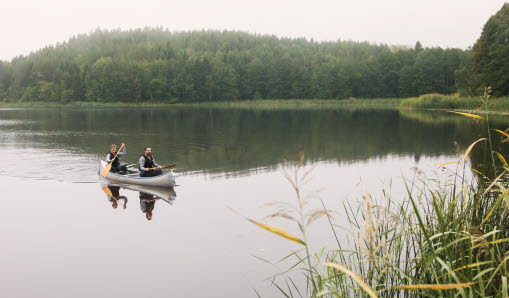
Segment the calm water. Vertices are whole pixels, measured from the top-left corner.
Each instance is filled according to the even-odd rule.
[[[292,190],[280,171],[281,162],[300,149],[305,151],[307,168],[313,168],[312,181],[307,187],[308,191],[316,190],[329,208],[338,210],[337,224],[341,225],[341,203],[358,201],[366,191],[375,194],[392,180],[395,197],[402,194],[399,176],[410,174],[412,166],[432,173],[440,163],[455,160],[453,153],[457,145],[465,148],[482,134],[482,125],[466,118],[441,112],[408,112],[371,110],[303,111],[271,111],[139,108],[119,109],[5,109],[0,110],[0,249],[0,297],[256,297],[255,288],[263,297],[280,296],[264,279],[287,268],[287,262],[271,265],[258,260],[255,256],[275,262],[300,247],[260,229],[231,212],[229,207],[246,216],[298,233],[295,227],[285,221],[263,218],[275,210],[262,205],[276,201],[293,201]],[[142,210],[144,194],[132,189],[120,189],[119,194],[128,198],[125,210],[122,201],[114,209],[98,179],[98,161],[106,155],[110,143],[125,143],[129,154],[121,160],[133,169],[145,146],[152,146],[156,161],[163,164],[176,162],[177,187],[167,200],[155,200],[152,220],[148,221]],[[335,246],[325,221],[317,221],[311,229],[310,241],[313,249]],[[508,127],[503,119],[493,125],[500,128]]]

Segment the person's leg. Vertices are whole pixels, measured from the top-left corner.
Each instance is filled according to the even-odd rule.
[[[129,172],[126,166],[124,165],[119,165],[119,172],[121,172],[125,175],[130,173]]]
[[[159,169],[155,169],[157,170],[151,170],[147,172],[146,173],[147,176],[145,177],[152,177],[157,176],[163,174],[163,171]]]

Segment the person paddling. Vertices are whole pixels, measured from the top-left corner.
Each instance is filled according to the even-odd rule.
[[[151,152],[151,148],[149,147],[145,147],[144,151],[144,155],[141,155],[139,160],[139,164],[140,176],[143,177],[151,177],[161,175],[163,174],[162,167],[157,164],[154,159]]]
[[[116,173],[118,172],[122,172],[123,174],[127,174],[129,173],[127,168],[125,165],[121,165],[119,159],[119,157],[124,156],[127,154],[125,145],[123,144],[122,143],[123,149],[120,153],[119,151],[117,157],[114,161],[113,159],[117,153],[117,146],[113,143],[110,147],[110,152],[107,154],[106,158],[106,162],[109,163],[113,161],[112,166],[110,172]]]

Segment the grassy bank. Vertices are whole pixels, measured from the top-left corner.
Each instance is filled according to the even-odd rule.
[[[291,109],[320,109],[353,108],[420,109],[439,109],[473,111],[478,110],[482,103],[478,97],[460,97],[456,95],[427,94],[418,97],[406,98],[359,99],[330,100],[320,99],[296,99],[274,100],[250,100],[246,101],[214,102],[177,103],[159,102],[146,102],[140,103],[118,102],[72,102],[68,103],[44,102],[18,102],[10,103],[0,102],[0,108],[50,108],[54,107],[63,108],[103,108],[126,107],[184,107],[207,108],[238,109],[259,109],[268,110]],[[492,98],[487,106],[488,111],[501,114],[509,113],[509,97],[502,97],[500,98]]]
[[[479,97],[460,97],[457,95],[427,94],[412,98],[407,98],[401,101],[400,106],[402,108],[425,109],[439,109],[462,110],[467,110],[471,111],[479,109],[482,103]],[[488,104],[487,109],[490,111],[509,112],[509,97],[500,97],[498,98],[491,98]]]
[[[0,108],[104,108],[127,107],[155,107],[172,106],[172,104],[167,103],[151,102],[139,103],[117,102],[109,102],[105,103],[99,102],[72,102],[68,103],[46,102],[14,102],[12,103],[0,102]]]
[[[284,296],[291,297],[309,296],[317,297],[508,297],[509,228],[509,183],[507,177],[509,166],[504,156],[498,152],[493,151],[490,140],[505,132],[493,131],[487,126],[485,137],[478,140],[459,154],[457,162],[441,165],[435,173],[425,173],[416,167],[413,176],[403,178],[407,194],[403,197],[392,197],[389,190],[380,192],[381,196],[376,198],[367,194],[357,203],[344,203],[344,210],[329,210],[322,204],[321,209],[313,209],[311,198],[306,196],[309,173],[303,166],[303,154],[299,154],[294,161],[286,164],[282,172],[295,190],[295,199],[279,204],[275,213],[267,216],[291,220],[297,225],[300,235],[294,236],[270,226],[251,221],[265,229],[301,245],[303,249],[292,253],[284,259],[294,258],[295,264],[286,271],[273,277],[271,281]],[[310,252],[308,244],[309,225],[320,216],[326,218],[329,225],[330,238],[335,240],[337,246],[324,249],[317,253]],[[290,273],[298,269],[307,281],[305,285],[294,283]],[[474,147],[483,158],[473,166],[467,160]],[[347,219],[347,226],[337,226],[333,221],[337,215]],[[296,207],[289,208],[289,203]]]
[[[241,109],[267,109],[271,110],[284,109],[323,109],[367,107],[386,108],[397,108],[403,99],[393,98],[386,98],[384,99],[355,99],[335,100],[313,99],[303,99],[273,100],[254,100],[246,101],[224,102],[206,102],[191,104],[191,106],[199,107],[216,108]]]
[[[312,109],[316,108],[325,109],[345,107],[374,107],[397,108],[402,99],[358,99],[336,100],[305,99],[299,100],[295,99],[291,100],[256,100],[244,101],[222,102],[211,102],[179,103],[151,102],[141,103],[111,102],[106,103],[94,102],[73,102],[64,104],[53,102],[27,102],[5,103],[0,103],[0,107],[9,108],[47,108],[53,107],[92,108],[130,107],[192,107],[215,108],[257,109]]]

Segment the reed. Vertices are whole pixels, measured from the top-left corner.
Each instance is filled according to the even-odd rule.
[[[412,177],[403,178],[407,194],[402,198],[392,198],[389,189],[376,198],[367,193],[359,204],[344,204],[342,212],[347,220],[347,225],[340,227],[334,223],[333,211],[322,208],[321,213],[305,211],[310,206],[302,198],[304,183],[298,183],[309,176],[309,171],[302,172],[303,154],[292,163],[292,171],[284,170],[284,174],[294,189],[298,203],[291,213],[286,208],[269,216],[291,219],[297,224],[302,235],[305,249],[292,253],[285,258],[295,258],[295,264],[287,271],[272,278],[272,283],[287,297],[301,296],[322,297],[459,297],[505,297],[509,294],[507,285],[509,252],[509,185],[507,179],[509,166],[503,154],[494,151],[491,145],[491,134],[509,135],[501,130],[491,130],[487,124],[486,136],[473,143],[458,156],[456,161],[442,165],[435,172],[428,174],[416,168]],[[314,218],[312,214],[327,218],[332,237],[336,239],[337,247],[323,250],[317,253],[310,252],[307,240],[307,228]],[[486,150],[483,168],[474,168],[467,160],[473,150]],[[303,289],[293,282],[288,272],[299,270],[308,282]],[[350,231],[347,237],[352,244],[347,247],[338,239],[336,229]],[[482,98],[482,105],[486,108],[490,103],[488,88]],[[463,113],[467,117],[481,119],[488,124],[489,119],[475,114]]]
[[[51,102],[0,102],[0,107],[13,108],[47,108],[51,107],[92,108],[131,107],[181,107],[204,108],[235,109],[266,110],[285,110],[308,109],[369,108],[378,109],[442,109],[472,111],[480,110],[479,99],[476,97],[460,97],[456,94],[452,95],[434,94],[426,94],[418,97],[406,98],[394,98],[360,99],[353,98],[347,99],[274,99],[252,100],[208,102],[209,101],[184,103],[164,102],[72,102],[67,103]],[[483,113],[500,113],[509,112],[509,98],[505,97],[499,97],[491,100],[487,107],[489,111],[483,111]]]
[[[464,110],[473,111],[481,109],[479,108],[485,109],[485,107],[480,105],[479,97],[461,97],[457,94],[449,95],[438,94],[432,93],[434,94],[425,94],[418,97],[407,98],[402,100],[400,104],[400,108],[429,109],[445,109]],[[509,111],[509,97],[498,97],[490,100],[489,104],[486,106],[489,111]]]
[[[138,103],[126,102],[82,102],[78,101],[76,102],[63,103],[55,102],[0,102],[0,107],[11,108],[104,108],[127,107],[154,107],[173,106],[169,103],[155,102],[142,102]]]
[[[369,107],[378,108],[396,109],[403,99],[395,98],[369,99],[359,99],[352,98],[341,100],[331,99],[286,99],[270,100],[272,99],[260,100],[232,101],[226,102],[203,102],[191,104],[182,104],[188,106],[210,108],[237,109],[258,109],[269,110],[300,109],[324,109]]]
[[[123,107],[181,107],[204,108],[239,109],[255,109],[268,110],[295,109],[323,109],[368,107],[396,109],[403,99],[395,98],[373,99],[359,99],[352,98],[343,100],[327,99],[284,99],[262,100],[229,101],[219,102],[197,102],[183,103],[161,102],[71,102],[67,103],[51,102],[0,102],[0,107],[29,108],[65,107],[86,108],[100,108]]]

